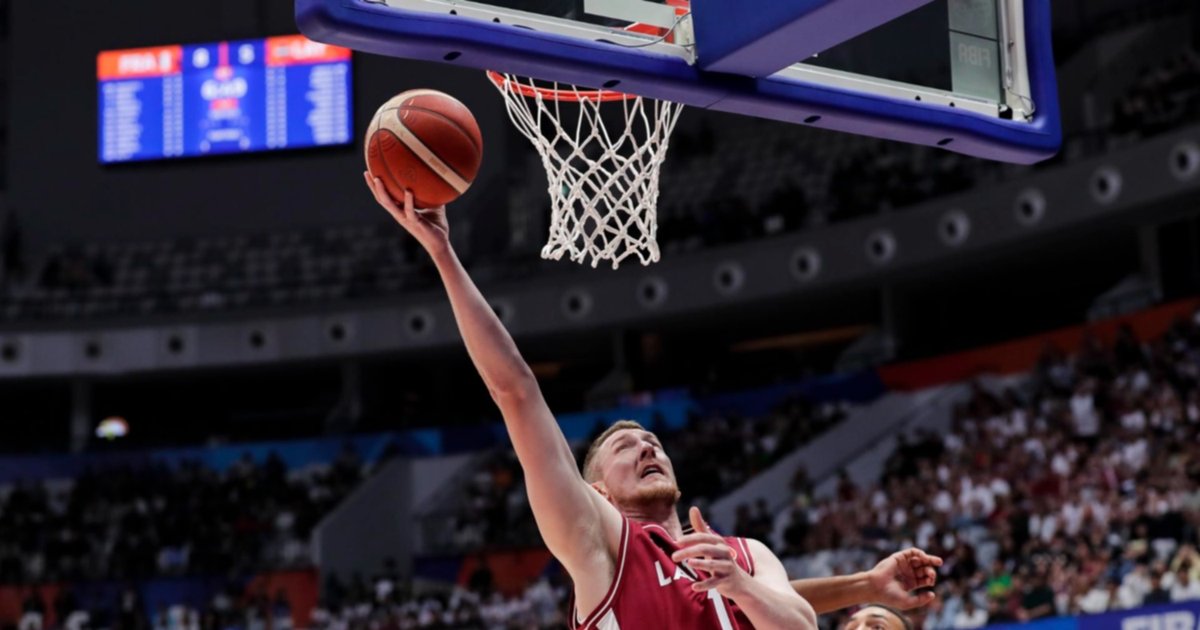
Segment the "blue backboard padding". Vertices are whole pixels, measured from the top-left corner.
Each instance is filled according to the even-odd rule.
[[[926,4],[932,0],[801,0],[755,3],[750,11],[744,0],[703,0],[692,4],[692,17],[697,43],[697,65],[705,71],[731,73],[754,77],[764,77],[895,19]]]
[[[449,63],[460,66],[494,70],[590,87],[616,81],[615,89],[652,98],[675,101],[691,106],[798,123],[820,116],[813,126],[931,146],[950,138],[946,150],[1014,163],[1033,163],[1052,156],[1062,144],[1050,31],[1050,0],[1025,0],[1026,37],[1033,96],[1038,109],[1032,122],[1002,120],[936,104],[873,96],[824,86],[794,83],[774,77],[759,78],[705,71],[669,55],[597,41],[588,41],[497,23],[386,7],[358,0],[296,0],[296,20],[301,31],[312,39],[377,54]]]

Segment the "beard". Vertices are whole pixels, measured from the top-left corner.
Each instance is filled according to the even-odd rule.
[[[641,485],[630,495],[620,502],[626,507],[642,511],[654,508],[668,507],[673,508],[681,497],[681,493],[674,481],[664,479],[648,485]]]

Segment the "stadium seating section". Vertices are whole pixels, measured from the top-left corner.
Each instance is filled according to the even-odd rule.
[[[424,258],[400,230],[386,223],[256,235],[125,243],[62,244],[36,260],[6,260],[6,281],[0,294],[0,321],[133,317],[143,315],[271,308],[391,296],[430,286],[436,281]],[[681,123],[662,177],[659,241],[664,251],[674,253],[777,235],[912,205],[986,183],[1019,176],[1028,169],[986,162],[928,148],[900,145],[799,127],[767,126],[763,121],[728,116]],[[1200,55],[1189,50],[1142,72],[1140,78],[1114,105],[1106,126],[1069,139],[1062,156],[1048,163],[1050,166],[1069,154],[1072,160],[1147,135],[1165,132],[1200,117]],[[541,246],[512,249],[480,273],[490,278],[521,277]],[[544,223],[549,203],[544,199],[544,180],[529,176],[512,188],[510,203],[548,204],[537,216]],[[531,155],[525,172],[539,174],[541,167]],[[538,224],[531,233],[544,234],[544,226]]]

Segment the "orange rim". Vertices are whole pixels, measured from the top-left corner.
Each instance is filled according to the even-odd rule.
[[[505,91],[518,93],[529,98],[541,98],[554,101],[571,102],[587,101],[592,102],[608,102],[634,99],[639,97],[635,95],[608,90],[586,90],[572,89],[568,90],[537,87],[510,80],[498,72],[487,70],[487,76],[496,86]]]

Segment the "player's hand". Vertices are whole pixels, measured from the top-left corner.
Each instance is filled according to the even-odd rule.
[[[893,554],[881,561],[867,573],[874,600],[900,610],[908,610],[924,606],[933,601],[935,594],[930,590],[937,582],[937,569],[943,562],[940,557],[930,555],[918,548],[911,548]]]
[[[689,509],[689,516],[694,532],[684,536],[677,541],[680,547],[671,557],[677,563],[685,563],[703,578],[691,585],[694,591],[705,591],[714,589],[727,598],[734,599],[742,592],[753,578],[739,566],[736,560],[736,551],[720,536],[714,533],[702,517],[697,506]]]
[[[402,206],[393,199],[380,179],[364,170],[364,178],[376,201],[430,253],[449,248],[449,228],[445,212],[445,206],[427,209],[415,209],[411,191],[406,190]]]

